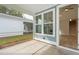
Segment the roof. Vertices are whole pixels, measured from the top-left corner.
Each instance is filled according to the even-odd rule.
[[[8,17],[13,19],[13,17],[16,21],[17,20],[25,22],[33,23],[33,21],[25,18],[18,17],[5,14],[1,13],[0,12],[0,17]]]

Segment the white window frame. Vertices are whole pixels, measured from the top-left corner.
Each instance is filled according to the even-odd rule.
[[[55,31],[56,33],[55,28],[55,8],[48,10],[43,12],[36,15],[35,16],[35,17],[41,15],[42,17],[42,24],[36,24],[36,19],[35,22],[35,33],[38,34],[49,36],[55,37]],[[53,13],[53,20],[52,18],[53,22],[50,23],[53,24],[53,34],[44,34],[44,13],[50,12],[51,10]],[[36,33],[36,25],[42,25],[42,29],[41,27],[42,31],[41,33]],[[48,22],[47,24],[49,24]]]
[[[42,13],[38,13],[40,14],[35,15],[35,34],[42,34],[42,26],[43,28],[42,24],[36,24],[36,16],[42,15],[41,16],[41,21],[43,20],[42,16],[43,18]],[[37,33],[36,30],[36,25],[41,25],[41,33]],[[43,23],[43,22],[42,21],[42,23]]]
[[[55,26],[56,21],[56,17],[55,19],[56,13],[56,8],[54,8],[56,7],[52,8],[48,10],[35,15],[35,17],[36,19],[36,16],[41,15],[42,15],[42,33],[36,33],[35,31],[35,35],[41,35],[45,36],[56,37],[56,32],[55,34],[56,30],[55,31],[56,27],[55,28],[56,24]],[[44,19],[43,14],[48,12],[52,11],[53,11],[53,23],[52,21],[53,27],[52,26],[53,30],[53,34],[44,34],[44,26],[43,22],[44,24]],[[56,42],[50,41],[51,40],[46,40],[34,37],[34,39],[46,42],[51,44],[56,45]],[[35,19],[34,24],[35,24],[36,20]],[[34,26],[36,27],[36,25]],[[36,28],[35,29],[36,32]]]
[[[55,37],[55,8],[48,10],[44,12],[43,13],[42,17],[43,15],[43,34],[49,36]],[[53,22],[49,23],[44,23],[44,14],[50,12],[51,10],[53,13],[53,19],[52,17]],[[44,24],[53,24],[53,34],[44,34]]]

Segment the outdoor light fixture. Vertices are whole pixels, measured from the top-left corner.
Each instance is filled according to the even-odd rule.
[[[68,20],[71,21],[72,21],[72,19]]]

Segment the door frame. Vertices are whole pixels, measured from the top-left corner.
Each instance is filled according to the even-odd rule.
[[[72,4],[66,4],[62,5],[64,4],[56,6],[56,25],[57,23],[56,28],[56,38],[57,42],[56,43],[58,47],[72,51],[77,52],[79,53],[79,51],[75,50],[74,49],[62,46],[58,43],[60,42],[59,35],[59,29],[60,25],[59,20],[59,9],[60,7],[64,7]],[[78,9],[78,16],[79,14],[79,7]],[[78,41],[79,41],[79,39],[77,37]],[[79,20],[79,15],[78,18]],[[78,4],[78,6],[79,6],[79,5]]]

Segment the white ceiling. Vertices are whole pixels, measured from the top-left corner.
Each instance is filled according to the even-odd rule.
[[[19,5],[18,6],[26,10],[30,10],[31,11],[34,13],[38,12],[42,10],[44,10],[53,6],[56,6],[52,4],[24,4],[22,5],[23,4]]]
[[[13,9],[11,8],[18,10],[23,11],[21,12],[27,13],[32,15],[37,12],[40,12],[41,11],[49,8],[54,6],[56,5],[50,4],[4,4],[4,6],[8,7],[9,9]]]

